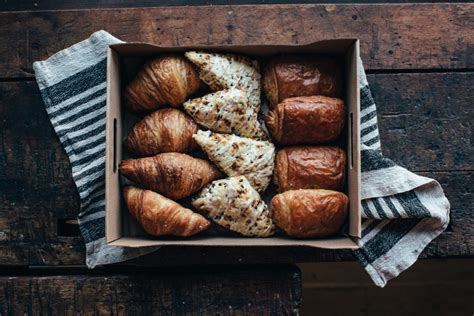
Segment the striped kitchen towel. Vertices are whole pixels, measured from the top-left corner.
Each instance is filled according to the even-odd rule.
[[[34,63],[35,75],[51,122],[69,158],[73,175],[80,197],[79,225],[86,244],[87,266],[91,268],[100,265],[124,261],[154,250],[153,248],[139,249],[107,246],[105,240],[105,167],[106,57],[108,45],[121,42],[104,31],[98,31],[86,40],[70,47],[43,61]],[[449,221],[449,203],[443,193],[441,186],[434,180],[416,175],[397,165],[382,155],[377,123],[376,109],[361,63],[360,67],[361,97],[362,180],[363,218],[361,248],[354,253],[377,285],[381,286],[414,263],[425,246],[445,230]]]

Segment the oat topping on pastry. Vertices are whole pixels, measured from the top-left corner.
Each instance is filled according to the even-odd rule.
[[[206,153],[211,161],[226,174],[229,176],[235,176],[244,175],[257,191],[262,192],[266,189],[271,179],[274,167],[275,149],[274,145],[270,142],[266,141],[261,141],[229,134],[212,133],[209,131],[199,131],[192,136],[195,140]]]
[[[212,130],[212,131],[230,134],[234,134],[245,137],[261,139],[266,136],[257,118],[257,114],[249,104],[244,92],[236,88],[231,88],[208,94],[202,97],[190,100],[184,103],[183,106],[187,113],[199,124]]]
[[[245,236],[263,237],[267,237],[271,235],[275,232],[275,227],[271,218],[267,207],[256,190],[250,184],[246,177],[242,176],[238,176],[215,181],[205,187],[193,201],[192,205],[202,212],[215,222],[220,225]]]
[[[258,62],[247,57],[230,54],[223,54],[200,52],[191,51],[185,53],[185,56],[198,67],[199,75],[202,81],[209,85],[212,90],[217,91],[234,87],[245,91],[247,97],[250,105],[257,114],[261,103],[260,99],[261,87],[260,81],[261,77],[259,70]]]

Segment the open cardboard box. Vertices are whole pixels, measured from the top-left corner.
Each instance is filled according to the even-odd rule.
[[[141,247],[170,245],[179,246],[301,246],[335,249],[357,249],[361,231],[360,196],[360,129],[359,119],[360,103],[358,73],[359,43],[358,39],[338,39],[318,42],[302,46],[221,46],[163,47],[141,43],[130,43],[111,45],[108,52],[107,76],[106,175],[106,240],[109,245],[131,247]],[[160,238],[147,235],[126,209],[121,194],[122,179],[118,171],[118,165],[122,159],[127,158],[127,153],[122,150],[122,140],[129,132],[133,123],[129,117],[134,116],[121,108],[121,95],[127,79],[131,77],[134,62],[140,64],[150,57],[171,52],[183,53],[189,50],[200,50],[243,54],[262,60],[267,56],[282,54],[324,54],[338,57],[344,65],[344,99],[347,111],[347,122],[345,146],[347,155],[346,192],[350,200],[348,222],[344,234],[325,239],[293,239],[283,235],[267,238],[251,238],[202,233],[190,238]],[[263,197],[267,202],[270,197],[267,192]]]

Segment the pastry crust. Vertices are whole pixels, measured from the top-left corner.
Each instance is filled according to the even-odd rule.
[[[244,175],[257,191],[262,192],[266,189],[271,179],[274,167],[275,148],[273,144],[267,141],[262,141],[241,137],[231,134],[226,134],[212,133],[209,131],[198,131],[194,136],[195,140],[206,153],[211,161],[215,163],[217,167],[229,176],[235,176]]]
[[[213,164],[208,161],[192,157],[188,155],[180,153],[163,153],[155,156],[137,159],[129,159],[122,161],[119,167],[120,172],[129,179],[139,184],[143,185],[147,188],[160,193],[172,199],[181,199],[197,192],[210,182],[224,176]]]
[[[349,199],[344,193],[328,190],[322,190],[306,189],[304,190],[292,190],[281,193],[274,196],[271,202],[270,211],[275,224],[291,237],[306,238],[324,237],[338,233],[347,216]]]
[[[250,106],[254,109],[255,113],[259,112],[261,101],[260,99],[261,89],[260,81],[261,77],[258,62],[243,56],[231,54],[221,54],[191,51],[184,54],[187,58],[198,67],[200,78],[214,91],[232,88],[232,87],[240,89],[245,92]]]
[[[272,108],[285,99],[293,97],[301,96],[322,95],[332,97],[340,97],[342,89],[342,70],[337,60],[333,58],[304,55],[292,55],[273,58],[264,69],[263,80],[263,85],[265,94]]]
[[[343,189],[345,175],[346,157],[344,150],[335,146],[300,146],[298,147],[288,147],[278,151],[275,161],[275,168],[273,176],[274,182],[278,188],[278,192],[300,189],[323,189],[339,191]]]
[[[215,132],[231,134],[252,138],[261,139],[267,137],[258,120],[257,114],[249,104],[248,100],[242,90],[235,88],[230,88],[206,95],[203,97],[190,100],[184,103],[183,107],[190,116],[199,124],[210,129]]]
[[[192,203],[194,207],[202,212],[216,223],[231,230],[239,233],[245,236],[267,237],[275,233],[275,228],[266,205],[257,192],[250,184],[245,176],[238,176],[215,181],[202,190],[202,192],[194,199]]]
[[[283,145],[308,144],[319,144],[334,141],[339,137],[344,127],[345,121],[345,115],[344,102],[340,99],[321,96],[305,96],[286,99],[282,102],[274,109],[268,113],[265,119],[268,128],[275,141]]]
[[[125,106],[130,110],[136,112],[155,110],[167,105],[178,107],[191,95],[198,91],[201,85],[198,73],[191,62],[182,56],[174,55],[166,55],[154,59],[146,63],[134,79],[129,84],[126,89],[124,94]]]
[[[197,124],[187,115],[183,112],[179,110],[171,108],[167,108],[156,111],[145,117],[135,125],[125,141],[126,148],[131,152],[141,156],[150,156],[164,152],[188,152],[196,148],[197,145],[191,136],[198,130]]]
[[[152,191],[140,189],[132,186],[126,186],[123,190],[124,200],[130,212],[142,226],[147,233],[156,236],[161,236],[168,235],[186,237],[199,233],[209,228],[210,222],[204,217],[159,194]]]

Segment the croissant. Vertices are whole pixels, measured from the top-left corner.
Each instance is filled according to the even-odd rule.
[[[249,103],[257,114],[261,104],[260,93],[261,95],[260,75],[258,62],[250,59],[246,57],[232,54],[221,54],[191,51],[185,53],[185,57],[195,64],[198,68],[200,78],[214,91],[232,88],[233,87],[240,89],[245,92]]]
[[[197,192],[210,182],[223,176],[223,174],[211,163],[205,160],[194,158],[188,155],[180,153],[163,153],[155,156],[137,159],[128,159],[121,162],[119,169],[122,174],[129,179],[146,187],[147,188],[160,193],[172,199],[181,199]]]
[[[327,57],[322,57],[306,55],[292,55],[273,58],[264,69],[263,80],[264,91],[272,109],[280,102],[287,98],[301,96],[322,95],[332,97],[340,97],[342,89],[342,70],[336,59]]]
[[[281,193],[274,196],[271,201],[270,211],[272,215],[273,220],[277,226],[283,230],[290,236],[302,238],[325,237],[337,233],[340,229],[347,215],[349,199],[344,193],[328,190],[316,189],[306,189],[302,190],[292,190]]]
[[[339,99],[321,96],[307,96],[286,99],[271,111],[267,113],[265,120],[268,128],[275,141],[283,145],[306,144],[319,144],[334,141],[338,138],[342,131],[345,123],[345,113],[343,100]]]
[[[343,189],[346,160],[345,152],[341,148],[334,146],[302,146],[300,147],[288,147],[278,151],[275,161],[275,168],[273,176],[274,183],[278,188],[279,192],[298,189],[324,189],[340,191]]]
[[[186,237],[196,234],[205,230],[210,227],[210,222],[202,216],[159,194],[152,191],[140,189],[132,186],[126,186],[123,190],[124,200],[130,212],[142,226],[147,233],[156,236],[168,235]]]
[[[260,139],[266,136],[258,120],[257,115],[250,106],[244,92],[240,89],[232,88],[205,95],[204,97],[190,100],[184,103],[183,106],[186,111],[197,123],[210,129],[213,131],[218,132],[231,134],[232,133],[241,136]]]
[[[149,156],[164,152],[190,152],[198,146],[191,136],[198,130],[198,126],[191,118],[181,111],[173,108],[167,108],[156,111],[145,117],[135,125],[125,141],[125,144],[129,151],[142,156]]]
[[[245,236],[268,237],[275,232],[275,227],[272,221],[267,207],[256,190],[251,185],[245,176],[237,176],[215,181],[203,189],[203,190],[192,202],[193,206],[202,212],[218,224],[231,230],[239,233]]]
[[[199,131],[193,136],[212,162],[228,176],[235,176],[244,175],[255,189],[260,192],[264,192],[270,182],[274,167],[275,147],[271,142],[266,141],[262,141],[241,137],[231,134],[226,134],[212,133],[209,131]]]
[[[180,106],[188,97],[198,91],[201,84],[199,76],[192,63],[182,56],[174,55],[169,55],[156,58],[146,63],[145,65],[137,75],[129,84],[126,89],[124,94],[125,106],[130,110],[136,112],[140,112],[158,109],[166,105],[170,105],[176,107]]]

